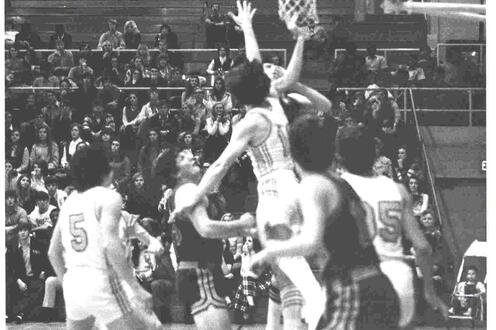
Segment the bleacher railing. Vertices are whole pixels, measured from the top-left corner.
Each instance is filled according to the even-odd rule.
[[[484,73],[486,65],[486,44],[482,43],[439,43],[436,47],[436,52],[437,64],[438,66],[446,61],[446,55],[449,48],[453,48],[461,52],[463,57],[467,60],[471,61],[478,66],[480,73]]]
[[[404,64],[408,63],[408,57],[414,54],[416,54],[421,50],[418,48],[378,48],[376,52],[377,55],[380,55],[385,57],[387,63],[389,64],[393,63],[398,64]],[[359,48],[355,51],[359,54],[367,55],[367,51],[366,48]],[[340,53],[343,53],[347,50],[343,49],[335,49],[334,58],[337,58]]]
[[[467,126],[474,126],[474,115],[483,115],[486,111],[486,88],[454,87],[448,87],[444,88],[436,87],[418,87],[414,88],[406,87],[401,87],[389,88],[383,88],[392,93],[401,111],[403,120],[407,121],[407,117],[413,110],[411,101],[408,96],[411,91],[416,91],[416,111],[420,113],[468,113]],[[365,91],[373,91],[378,89],[356,87],[343,87],[336,90],[346,92]]]
[[[211,48],[180,48],[178,49],[168,49],[169,52],[176,53],[189,53],[208,52],[217,53],[217,49]],[[287,49],[279,48],[264,48],[260,49],[261,54],[268,53],[281,53],[283,57],[281,59],[284,66],[288,65],[287,64]],[[114,52],[119,53],[121,52],[126,53],[136,53],[138,49],[123,49],[118,48],[113,50]],[[34,53],[51,53],[55,52],[55,49],[34,49]],[[239,53],[243,49],[233,48],[229,50],[231,54]],[[98,53],[103,51],[100,47],[95,49],[90,49],[94,53]],[[151,53],[155,53],[161,50],[154,48],[152,48],[147,50]],[[65,49],[73,53],[77,53],[82,50],[76,49]],[[26,50],[21,49],[20,52],[25,52]],[[4,52],[8,52],[7,48]]]

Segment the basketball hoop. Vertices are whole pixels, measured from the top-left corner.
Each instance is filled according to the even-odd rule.
[[[284,21],[287,25],[295,15],[297,16],[296,25],[299,27],[306,27],[312,30],[319,22],[316,6],[316,0],[278,0],[279,4],[279,10],[278,12],[280,19]]]

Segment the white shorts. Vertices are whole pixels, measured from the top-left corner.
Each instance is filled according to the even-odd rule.
[[[415,304],[413,276],[413,272],[410,266],[401,260],[391,260],[381,261],[380,266],[382,271],[389,279],[398,296],[400,303],[400,311],[401,311],[399,323],[399,327],[406,327],[411,321],[415,312]]]
[[[78,321],[86,319],[93,316],[98,324],[108,324],[120,318],[124,315],[131,312],[131,291],[127,284],[120,280],[115,276],[111,275],[104,271],[81,267],[67,272],[63,281],[63,290],[66,308],[67,320]]]

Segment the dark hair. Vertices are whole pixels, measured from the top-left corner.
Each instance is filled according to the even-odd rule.
[[[331,166],[334,159],[334,140],[337,128],[337,123],[333,120],[324,120],[315,115],[303,115],[295,120],[290,126],[289,134],[289,138],[291,153],[294,159],[305,171],[318,172],[322,172],[326,170]]]
[[[212,93],[215,97],[217,100],[221,100],[224,95],[225,95],[226,89],[225,82],[223,78],[221,77],[216,77],[214,81],[214,85],[212,89]],[[219,80],[222,84],[222,86],[220,90],[215,89],[215,85]]]
[[[51,176],[48,176],[44,179],[45,183],[46,186],[50,184],[58,184],[58,180],[57,177],[53,176],[49,175]]]
[[[32,224],[29,222],[20,221],[17,227],[17,232],[23,231],[26,230],[30,232],[32,227]]]
[[[72,176],[76,190],[83,192],[91,188],[101,185],[104,176],[110,173],[111,169],[107,158],[107,154],[103,147],[96,145],[90,145],[89,147],[76,151],[76,152],[72,160],[72,164],[71,168]]]
[[[375,141],[367,128],[360,126],[353,126],[351,127],[344,127],[339,130],[336,139],[336,149],[340,163],[352,174],[363,174],[371,170],[375,160]]]
[[[225,79],[228,90],[244,105],[258,105],[262,103],[269,94],[271,80],[264,72],[262,64],[259,61],[255,60],[251,62],[246,61],[232,68],[226,75]]]
[[[39,161],[35,161],[33,165],[37,165],[40,168],[41,174],[44,178],[47,175],[48,171],[48,163],[44,160],[37,160]]]
[[[476,272],[477,273],[478,273],[478,269],[477,267],[472,265],[473,266],[468,266],[466,270],[468,274],[469,269],[470,270],[472,270]]]
[[[18,198],[18,196],[16,190],[10,189],[5,192],[5,199],[10,198],[14,198],[16,201]]]
[[[45,201],[49,200],[49,196],[47,192],[43,191],[35,191],[34,196],[34,200],[37,201]]]

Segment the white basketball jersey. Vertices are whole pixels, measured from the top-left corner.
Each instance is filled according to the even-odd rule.
[[[102,200],[103,196],[102,191],[107,188],[96,187],[81,193],[74,192],[70,195],[62,207],[60,213],[59,219],[62,243],[64,248],[64,256],[67,269],[70,270],[76,267],[86,267],[103,270],[107,270],[106,256],[103,244],[103,236],[101,227],[96,215],[95,205]]]
[[[371,236],[377,253],[381,261],[392,259],[402,259],[404,255],[403,251],[402,238],[403,204],[402,197],[396,183],[392,180],[384,176],[370,177],[364,177],[345,172],[341,177],[348,182],[362,200],[367,211],[367,222]]]
[[[255,113],[263,116],[269,121],[271,126],[269,135],[263,142],[256,146],[250,146],[248,150],[248,154],[251,160],[254,172],[259,181],[265,175],[278,170],[288,170],[292,171],[294,168],[294,163],[290,155],[288,134],[287,130],[288,122],[283,109],[278,99],[270,97],[266,99],[271,105],[271,109],[258,108],[250,110],[247,115]]]

